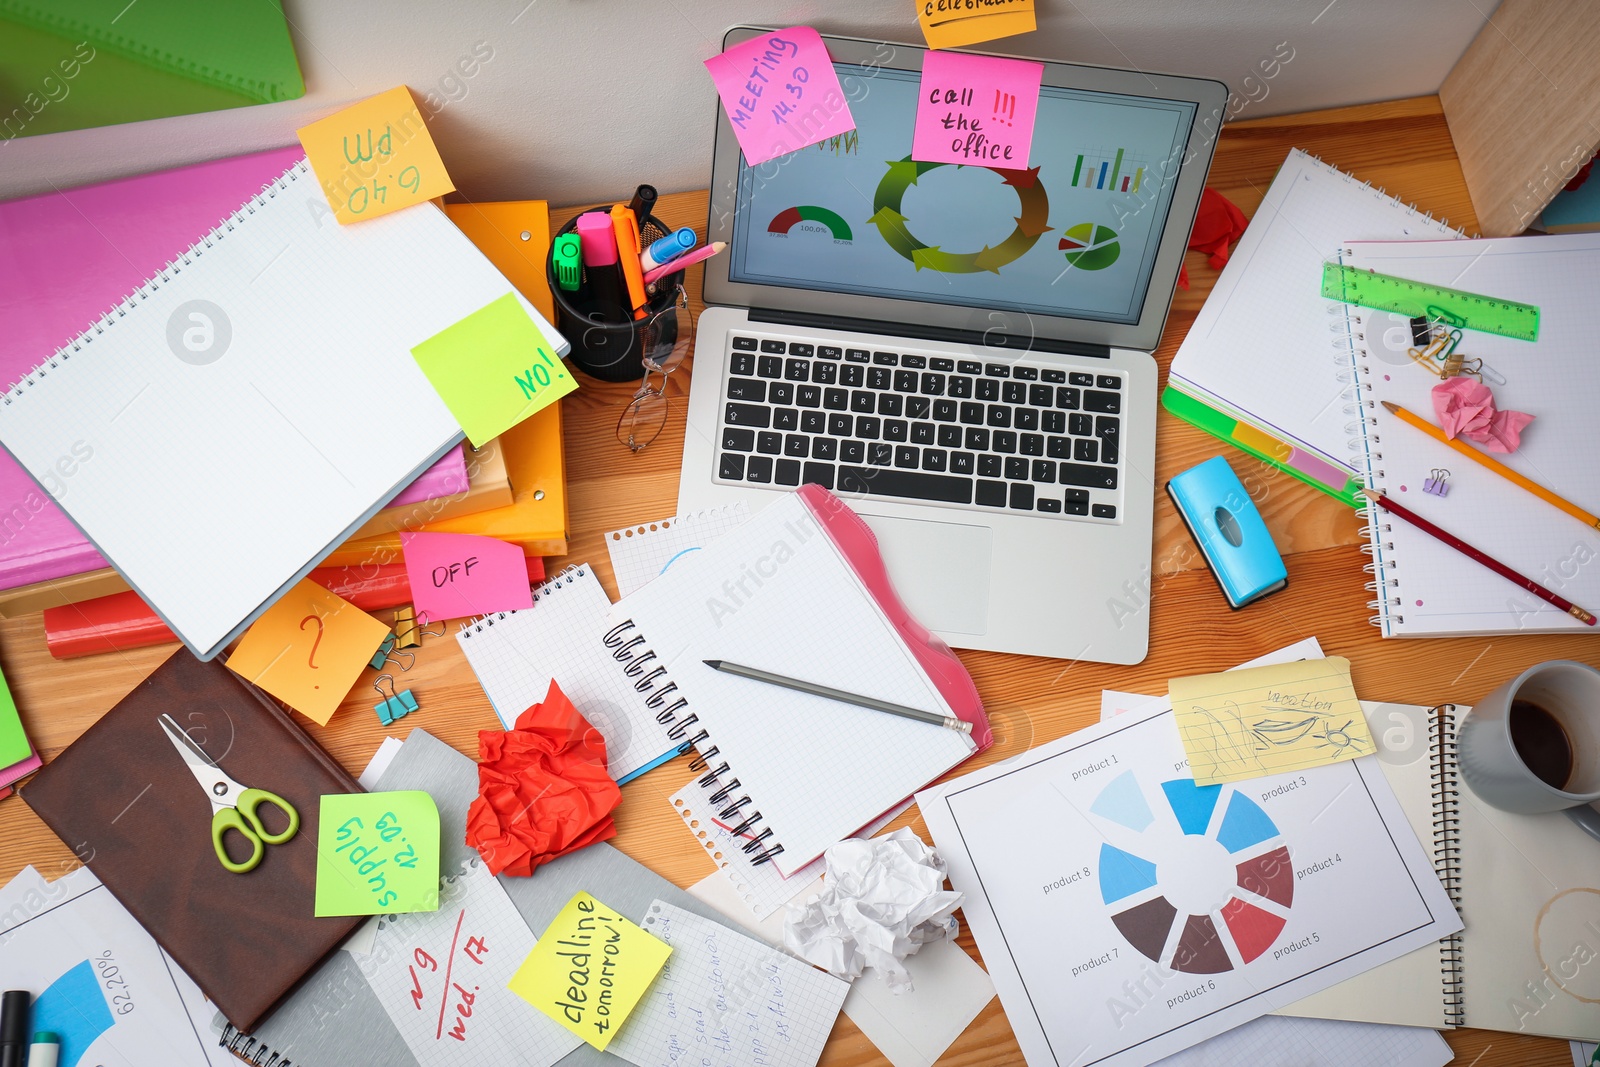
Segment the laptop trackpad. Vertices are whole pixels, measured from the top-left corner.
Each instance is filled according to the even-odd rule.
[[[919,623],[933,630],[979,635],[986,634],[993,532],[987,527],[861,514],[877,537],[891,582],[910,613]]]

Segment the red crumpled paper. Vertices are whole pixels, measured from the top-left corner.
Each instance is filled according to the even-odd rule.
[[[1520,444],[1520,433],[1536,417],[1520,411],[1496,411],[1491,389],[1481,383],[1465,376],[1457,376],[1443,381],[1432,389],[1432,401],[1443,431],[1451,439],[1462,436],[1479,443],[1492,452],[1508,453],[1516,451]]]
[[[608,774],[605,741],[552,681],[544,701],[524,711],[511,731],[480,731],[479,794],[468,811],[465,842],[477,850],[492,874],[531,875],[535,867],[584,846],[615,836],[616,828],[610,814],[621,802],[621,790]]]
[[[1203,191],[1188,245],[1189,249],[1206,253],[1209,257],[1208,264],[1214,269],[1220,270],[1227,264],[1230,254],[1230,247],[1245,231],[1248,221],[1242,211],[1230,201],[1210,187],[1205,187]],[[1190,289],[1186,267],[1180,269],[1179,288]]]

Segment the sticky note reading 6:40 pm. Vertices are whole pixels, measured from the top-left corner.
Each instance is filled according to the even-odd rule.
[[[576,378],[566,369],[550,341],[513,293],[508,293],[411,349],[414,357],[473,445],[480,446],[577,388]]]
[[[508,985],[512,991],[594,1047],[603,1051],[650,985],[672,951],[671,947],[583,891],[574,896],[547,928]]]
[[[345,224],[386,214],[455,190],[410,91],[402,86],[363,101],[296,131],[338,223]]]

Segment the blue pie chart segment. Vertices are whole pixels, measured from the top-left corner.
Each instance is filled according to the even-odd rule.
[[[1106,843],[1102,843],[1099,858],[1100,882],[1103,902],[1108,904],[1154,887],[1157,883],[1156,865]]]
[[[48,987],[35,1001],[30,1029],[53,1031],[60,1036],[59,1067],[74,1067],[102,1033],[111,1028],[115,1021],[101,992],[93,965],[86,959],[71,968]]]
[[[1269,818],[1255,802],[1237,790],[1232,797],[1217,836],[1217,841],[1231,853],[1236,853],[1277,836],[1278,830]]]
[[[1188,778],[1163,782],[1162,787],[1185,835],[1205,835],[1221,792],[1221,785],[1200,786]]]
[[[1111,782],[1099,795],[1091,806],[1090,812],[1139,832],[1143,832],[1155,819],[1132,771],[1126,771]]]

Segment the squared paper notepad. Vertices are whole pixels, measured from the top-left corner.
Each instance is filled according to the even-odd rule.
[[[507,293],[512,287],[434,205],[423,205],[347,228],[333,223],[307,165],[302,160],[187,252],[174,248],[174,262],[7,393],[0,404],[0,441],[40,482],[59,481],[69,460],[73,472],[56,501],[197,656],[207,660],[384,504],[463,437],[461,430],[417,366],[410,348]]]

